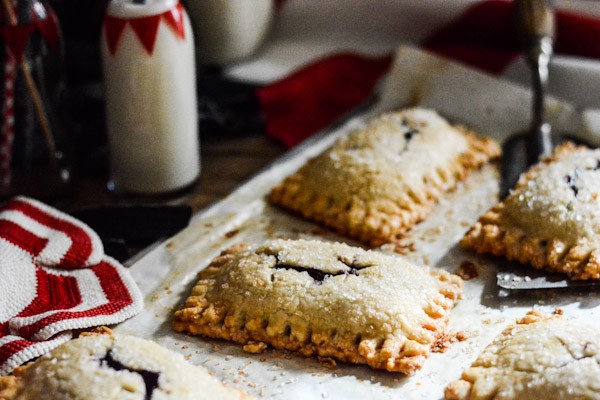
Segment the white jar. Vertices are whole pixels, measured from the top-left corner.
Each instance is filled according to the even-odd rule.
[[[102,46],[111,178],[110,187],[118,193],[126,192],[156,194],[176,191],[192,184],[198,177],[200,170],[194,42],[192,29],[187,14],[177,0],[112,0],[108,7],[102,34]]]
[[[213,64],[222,65],[241,60],[256,51],[266,37],[272,22],[275,7],[273,0],[185,0],[194,29],[196,41],[197,60],[198,64]]]

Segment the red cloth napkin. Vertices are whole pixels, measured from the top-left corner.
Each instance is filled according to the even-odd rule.
[[[316,132],[328,126],[371,96],[376,83],[388,71],[392,59],[391,55],[376,58],[344,53],[330,56],[313,62],[282,80],[262,88],[257,91],[262,115],[266,123],[267,134],[289,147],[296,145]],[[453,22],[437,31],[424,41],[423,47],[445,57],[456,60],[491,73],[499,74],[521,53],[515,33],[512,1],[492,0],[474,4]],[[557,25],[555,52],[560,54],[600,59],[600,20],[563,11],[557,11],[556,17]]]
[[[293,147],[314,133],[325,128],[371,96],[375,85],[381,76],[388,70],[391,63],[391,55],[380,58],[372,58],[354,54],[343,53],[329,56],[312,63],[280,81],[258,89],[257,94],[263,119],[266,121],[266,133],[289,147]]]
[[[501,73],[520,53],[520,49],[516,32],[514,28],[514,8],[512,2],[500,0],[492,0],[476,4],[470,8],[454,22],[432,34],[423,44],[424,47],[440,55],[450,58],[495,74]],[[559,10],[556,13],[556,36],[554,46],[555,53],[566,55],[600,59],[600,20]]]
[[[18,366],[49,351],[72,337],[71,330],[122,322],[141,311],[143,304],[141,293],[127,271],[115,260],[105,255],[100,238],[85,224],[57,210],[35,200],[23,197],[18,197],[0,206],[0,375],[6,375]]]

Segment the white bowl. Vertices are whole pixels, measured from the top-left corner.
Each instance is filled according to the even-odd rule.
[[[185,4],[193,26],[196,46],[196,60],[199,65],[213,64],[222,65],[238,61],[251,55],[260,47],[269,30],[273,17],[275,5],[273,0],[187,0]]]

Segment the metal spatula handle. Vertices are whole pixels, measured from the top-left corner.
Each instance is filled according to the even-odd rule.
[[[551,128],[549,124],[545,122],[544,112],[545,98],[548,82],[548,69],[553,50],[553,42],[555,26],[554,10],[552,2],[548,0],[515,0],[517,26],[525,52],[526,58],[531,67],[533,92],[532,123],[526,142],[527,160],[530,165],[536,163],[540,157],[549,155],[552,150]]]
[[[546,0],[515,0],[515,4],[517,16],[517,27],[522,40],[525,46],[530,47],[526,44],[546,37],[553,38],[555,32],[554,1]]]

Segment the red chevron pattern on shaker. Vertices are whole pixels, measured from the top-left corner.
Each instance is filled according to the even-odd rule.
[[[146,51],[148,55],[152,56],[153,53],[161,21],[163,21],[174,33],[181,40],[185,40],[185,12],[181,3],[177,3],[177,5],[166,11],[160,14],[136,18],[123,18],[107,15],[104,19],[104,33],[106,37],[106,41],[110,55],[115,55],[118,49],[120,39],[127,25],[130,25],[138,39]]]

